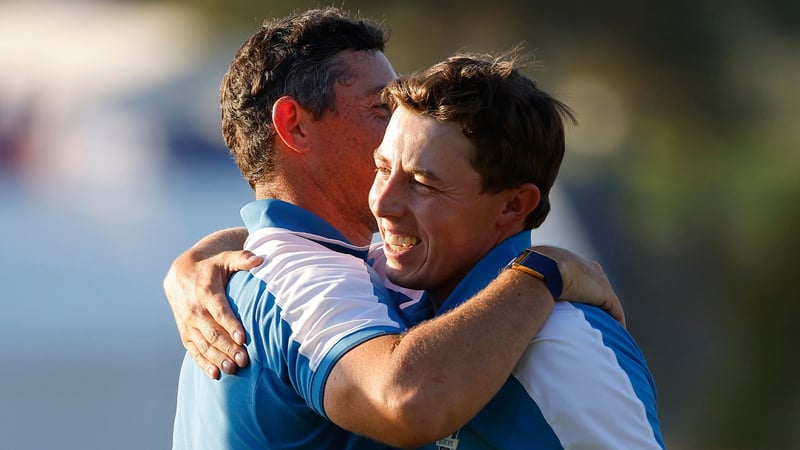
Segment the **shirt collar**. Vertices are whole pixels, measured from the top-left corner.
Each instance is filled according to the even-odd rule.
[[[532,245],[530,230],[526,230],[504,240],[496,246],[479,261],[467,274],[448,297],[437,312],[438,315],[456,307],[476,294],[496,278],[498,274],[513,258]]]
[[[240,213],[244,223],[250,233],[263,228],[281,228],[319,243],[335,251],[350,254],[366,260],[369,246],[357,246],[350,243],[337,229],[315,214],[296,205],[278,199],[264,199],[251,202],[242,207]]]

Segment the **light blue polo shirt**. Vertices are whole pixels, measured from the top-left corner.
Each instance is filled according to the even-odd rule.
[[[219,381],[209,379],[187,354],[181,367],[173,440],[173,449],[382,449],[384,445],[349,433],[326,419],[323,407],[323,389],[331,368],[342,355],[361,342],[388,333],[400,333],[406,328],[399,311],[382,282],[366,261],[369,248],[353,246],[334,228],[310,212],[285,202],[274,200],[260,200],[248,204],[241,211],[249,235],[244,247],[268,259],[253,271],[235,273],[228,284],[228,294],[233,308],[245,327],[250,365],[233,375],[223,374]]]
[[[599,308],[570,302],[556,302],[554,310],[532,342],[500,391],[478,415],[457,433],[457,450],[511,449],[638,449],[664,449],[656,407],[656,392],[654,382],[639,347],[629,333],[609,315]],[[532,245],[530,232],[526,231],[509,238],[490,251],[467,275],[443,304],[439,314],[456,307],[483,289],[513,258]]]

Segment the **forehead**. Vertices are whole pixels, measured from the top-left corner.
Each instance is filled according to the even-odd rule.
[[[394,112],[391,118],[382,143],[378,152],[385,158],[418,163],[453,166],[468,162],[474,149],[472,142],[464,135],[457,124],[450,122],[442,122],[419,113],[401,105]]]
[[[348,67],[350,76],[343,80],[340,84],[342,88],[352,90],[355,95],[371,95],[379,93],[390,81],[396,78],[396,74],[391,64],[383,53],[379,51],[364,51],[344,50],[336,55],[336,59]]]

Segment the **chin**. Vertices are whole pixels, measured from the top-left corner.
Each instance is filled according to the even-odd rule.
[[[387,267],[386,274],[387,278],[394,284],[405,288],[417,290],[422,290],[426,289],[425,282],[416,277],[410,276],[405,276],[400,270]]]

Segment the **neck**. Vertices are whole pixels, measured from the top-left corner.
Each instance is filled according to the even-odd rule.
[[[255,191],[257,200],[270,198],[284,201],[303,208],[317,215],[338,230],[352,245],[365,246],[370,244],[376,227],[374,220],[370,219],[370,223],[359,219],[359,215],[350,213],[354,209],[352,205],[340,205],[320,191],[313,184],[300,187],[295,183],[288,182],[284,179],[277,178],[268,183],[257,185]]]
[[[456,283],[454,287],[445,288],[441,287],[427,290],[434,312],[438,312],[452,292],[453,292],[454,288],[459,283]]]
[[[487,247],[483,253],[475,259],[466,271],[459,276],[457,275],[453,277],[447,282],[426,290],[429,296],[434,311],[438,311],[445,302],[455,290],[461,282],[480,261],[495,248],[507,239],[525,230],[524,225],[520,223],[498,229],[496,237],[492,240],[493,244]]]

